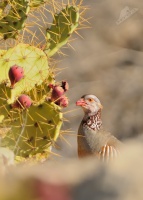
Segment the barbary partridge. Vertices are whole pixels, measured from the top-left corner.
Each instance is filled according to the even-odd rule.
[[[103,108],[101,104],[99,99],[94,95],[84,95],[76,103],[77,106],[81,106],[84,112],[84,116],[81,122],[78,132],[78,155],[79,157],[83,157],[93,155],[102,160],[103,161],[105,161],[113,159],[119,155],[120,154],[119,149],[121,148],[122,144],[119,140],[112,135],[110,133],[103,129],[102,125],[101,114],[101,109]]]

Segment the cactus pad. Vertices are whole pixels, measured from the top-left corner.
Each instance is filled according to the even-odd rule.
[[[59,14],[56,14],[55,13],[53,22],[50,28],[47,29],[47,45],[45,49],[46,54],[50,57],[56,53],[61,47],[67,43],[70,36],[75,30],[77,28],[79,19],[79,11],[77,7],[73,6],[67,6],[66,8],[62,10]]]
[[[20,44],[12,48],[11,48],[6,52],[1,52],[5,54],[4,55],[0,57],[0,75],[1,73],[0,79],[0,83],[6,82],[5,83],[7,84],[7,88],[6,92],[10,93],[10,97],[8,93],[9,104],[14,102],[15,98],[21,94],[21,93],[30,91],[36,85],[40,85],[44,80],[48,78],[49,74],[49,68],[46,55],[43,51],[35,47],[28,45],[24,44]],[[12,89],[10,89],[10,81],[8,76],[10,68],[15,65],[19,66],[24,69],[23,70],[24,72],[24,76],[21,80],[16,83]]]
[[[3,11],[1,14],[0,27],[0,32],[3,36],[4,39],[10,38],[14,38],[18,35],[18,31],[19,31],[24,27],[24,23],[27,18],[27,15],[29,11],[29,1],[27,0],[14,0],[10,1],[8,0],[4,2],[6,3],[1,4],[1,8],[2,6],[4,10]]]
[[[41,6],[43,4],[48,2],[50,0],[31,0],[30,3],[30,7],[33,7],[31,8]]]
[[[37,105],[33,105],[28,109],[30,110],[25,110],[21,111],[17,109],[9,109],[9,110],[3,121],[3,125],[9,127],[11,127],[11,132],[10,130],[2,141],[2,146],[9,146],[10,149],[13,150],[16,156],[25,157],[25,158],[39,154],[44,154],[46,158],[50,151],[51,147],[53,143],[57,138],[59,134],[62,123],[62,114],[60,110],[60,107],[50,102],[45,101]],[[5,109],[4,106],[3,109]]]

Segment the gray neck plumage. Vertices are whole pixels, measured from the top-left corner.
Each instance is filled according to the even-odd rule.
[[[95,131],[100,129],[102,125],[101,114],[101,108],[98,112],[92,115],[90,114],[85,114],[85,115],[82,121],[82,125],[90,129],[95,130]]]

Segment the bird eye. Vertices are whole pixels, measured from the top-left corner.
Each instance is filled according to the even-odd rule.
[[[91,98],[89,98],[88,101],[92,102],[95,101]]]

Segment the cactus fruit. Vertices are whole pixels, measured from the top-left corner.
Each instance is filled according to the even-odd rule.
[[[28,108],[31,106],[32,102],[31,98],[27,95],[23,94],[19,97],[18,96],[18,100],[12,105],[12,108],[19,108],[23,109]]]
[[[50,84],[49,87],[52,88],[52,92],[51,99],[53,101],[55,101],[61,97],[64,93],[64,89],[60,86],[55,85],[55,86]]]
[[[23,68],[20,67],[16,65],[12,66],[9,70],[9,73],[8,73],[11,84],[12,89],[13,88],[15,83],[16,83],[21,80],[24,76],[24,73]]]
[[[67,82],[66,81],[62,81],[61,86],[57,85],[49,84],[49,86],[52,90],[51,97],[51,101],[52,101],[58,105],[62,107],[67,107],[68,103],[68,99],[64,94],[69,88],[69,86]]]
[[[55,13],[53,22],[50,28],[47,29],[47,45],[44,50],[46,54],[50,57],[54,55],[61,47],[67,43],[70,36],[75,30],[77,28],[79,20],[79,10],[77,7],[73,6],[66,6],[66,8],[62,10],[59,14],[56,14]]]
[[[45,79],[46,80],[49,76],[49,68],[47,58],[44,52],[41,50],[33,46],[31,46],[27,44],[18,44],[18,45],[6,51],[3,56],[0,57],[0,72],[1,76],[0,77],[0,83],[6,82],[7,84],[7,90],[9,86],[10,87],[8,83],[10,83],[8,74],[11,74],[10,79],[12,75],[16,76],[17,78],[16,80],[18,80],[17,82],[11,90],[10,93],[9,100],[9,104],[14,102],[16,97],[20,95],[22,93],[28,92],[34,87],[37,85],[41,85]],[[24,76],[23,77],[23,73],[20,77],[21,72],[22,72],[24,72]],[[12,80],[12,85],[15,80],[14,80]],[[16,66],[20,66],[17,69]],[[23,78],[21,79],[17,79],[21,78],[22,76]]]
[[[1,18],[0,23],[0,33],[2,33],[4,39],[11,38],[15,38],[18,34],[19,31],[24,27],[24,23],[27,18],[27,14],[28,14],[30,8],[29,5],[29,1],[27,0],[15,0],[11,1],[7,0],[9,1],[4,1],[6,2],[6,6],[4,10],[5,12],[4,16]],[[5,7],[5,4],[4,5]]]
[[[68,103],[68,98],[64,95],[60,97],[61,98],[57,100],[56,103],[58,105],[62,107],[67,107],[69,102]]]

